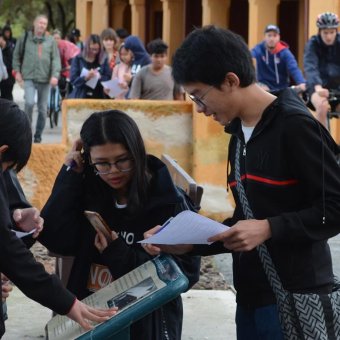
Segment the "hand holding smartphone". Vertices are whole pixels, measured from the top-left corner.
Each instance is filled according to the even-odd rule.
[[[86,211],[88,210],[84,211],[85,216],[87,217],[91,224],[97,232],[101,232],[105,237],[109,243],[118,238],[118,235],[112,230],[110,228],[106,223],[99,213],[92,211]],[[114,235],[111,235],[113,231]]]

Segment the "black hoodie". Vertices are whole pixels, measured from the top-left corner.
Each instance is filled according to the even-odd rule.
[[[249,141],[245,145],[240,119],[234,119],[226,129],[232,136],[229,147],[229,152],[231,169],[228,180],[234,196],[236,205],[233,217],[223,223],[231,226],[244,217],[235,186],[234,170],[236,142],[238,137],[243,141],[244,149],[240,159],[241,175],[250,206],[256,219],[268,219],[271,227],[272,237],[266,243],[285,288],[291,291],[329,291],[333,278],[331,257],[327,239],[334,236],[340,232],[340,170],[334,155],[339,149],[326,129],[313,117],[299,98],[291,89],[286,89],[264,112]],[[263,270],[256,250],[246,252],[233,252],[233,262],[234,284],[237,291],[237,302],[245,306],[249,305],[255,307],[275,303],[275,298]],[[210,246],[197,246],[194,252],[204,255],[226,251],[220,241]]]
[[[67,172],[64,165],[57,178],[52,193],[41,213],[45,221],[45,227],[38,240],[49,249],[59,254],[76,256],[67,287],[81,299],[92,293],[87,288],[90,272],[90,265],[95,263],[107,266],[114,278],[118,278],[144,263],[152,258],[137,242],[144,239],[143,233],[156,225],[162,224],[170,217],[179,212],[178,208],[184,198],[174,186],[166,166],[156,157],[148,156],[148,167],[152,174],[152,178],[148,194],[149,198],[141,212],[132,216],[126,209],[117,209],[114,204],[114,193],[112,189],[91,171],[84,176],[71,171]],[[180,340],[182,323],[182,305],[180,296],[131,326],[131,340],[144,339],[160,340],[164,339],[164,332],[162,328],[165,324],[170,340]],[[106,221],[109,226],[119,233],[120,237],[109,245],[100,256],[94,245],[95,231],[83,215],[84,210],[90,210],[97,211]],[[189,280],[190,287],[198,281],[200,262],[198,258],[187,256],[175,257],[175,260]]]

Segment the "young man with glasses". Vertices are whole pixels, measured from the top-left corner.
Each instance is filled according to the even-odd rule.
[[[333,285],[332,263],[327,239],[339,233],[340,207],[340,172],[333,152],[339,149],[329,134],[310,113],[303,103],[291,89],[287,89],[277,98],[257,85],[251,55],[243,39],[230,31],[212,26],[193,30],[175,53],[173,61],[173,74],[175,81],[182,85],[197,105],[197,111],[218,121],[231,136],[228,159],[229,164],[228,183],[233,192],[236,205],[233,216],[222,223],[232,228],[211,238],[212,245],[197,245],[157,246],[144,247],[154,255],[161,249],[166,252],[181,254],[187,253],[203,255],[231,252],[233,257],[233,272],[237,303],[236,320],[238,340],[279,340],[283,339],[275,297],[265,274],[256,249],[259,244],[265,242],[285,288],[293,292],[305,292],[330,293]],[[241,179],[254,219],[246,219],[243,210],[244,195],[239,197],[235,171],[238,164]],[[157,227],[145,234],[151,234],[156,231]]]

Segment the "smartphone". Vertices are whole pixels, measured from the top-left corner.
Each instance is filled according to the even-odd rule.
[[[89,220],[91,224],[97,232],[100,231],[106,238],[110,243],[113,240],[112,235],[112,231],[108,225],[106,223],[99,213],[93,211],[89,211],[85,210],[84,213],[88,220]]]

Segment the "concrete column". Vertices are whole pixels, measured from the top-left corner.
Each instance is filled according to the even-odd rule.
[[[111,16],[113,25],[112,23],[112,25],[114,29],[119,28],[124,26],[123,19],[124,15],[124,11],[128,3],[126,0],[116,0],[116,1],[112,3],[112,6],[111,13],[109,13]]]
[[[273,24],[277,24],[278,5],[280,2],[280,0],[249,0],[249,26],[248,43],[250,47],[254,46],[263,39],[263,33],[265,26],[271,23]]]
[[[161,0],[163,3],[163,39],[169,46],[168,53],[171,61],[171,57],[175,51],[176,48],[180,45],[184,38],[184,19],[184,6],[185,4],[183,0]]]
[[[309,20],[308,27],[309,36],[315,35],[318,31],[316,25],[316,19],[318,15],[319,14],[325,12],[333,12],[339,15],[339,1],[337,0],[321,0],[323,1],[315,0],[309,0],[308,13]]]
[[[92,31],[91,33],[100,35],[103,30],[107,28],[108,28],[109,8],[108,4],[109,0],[94,0],[93,3],[92,25]]]
[[[220,27],[229,27],[229,11],[231,0],[202,0],[203,13],[202,14],[202,26],[212,24],[216,25]]]
[[[83,39],[85,34],[86,36],[86,4],[87,0],[77,0],[76,3],[76,21],[75,26],[80,29],[82,36]]]
[[[131,32],[132,35],[136,35],[140,37],[142,41],[145,41],[145,0],[130,0],[129,2],[131,6],[131,14],[132,18],[131,23],[132,23]]]

